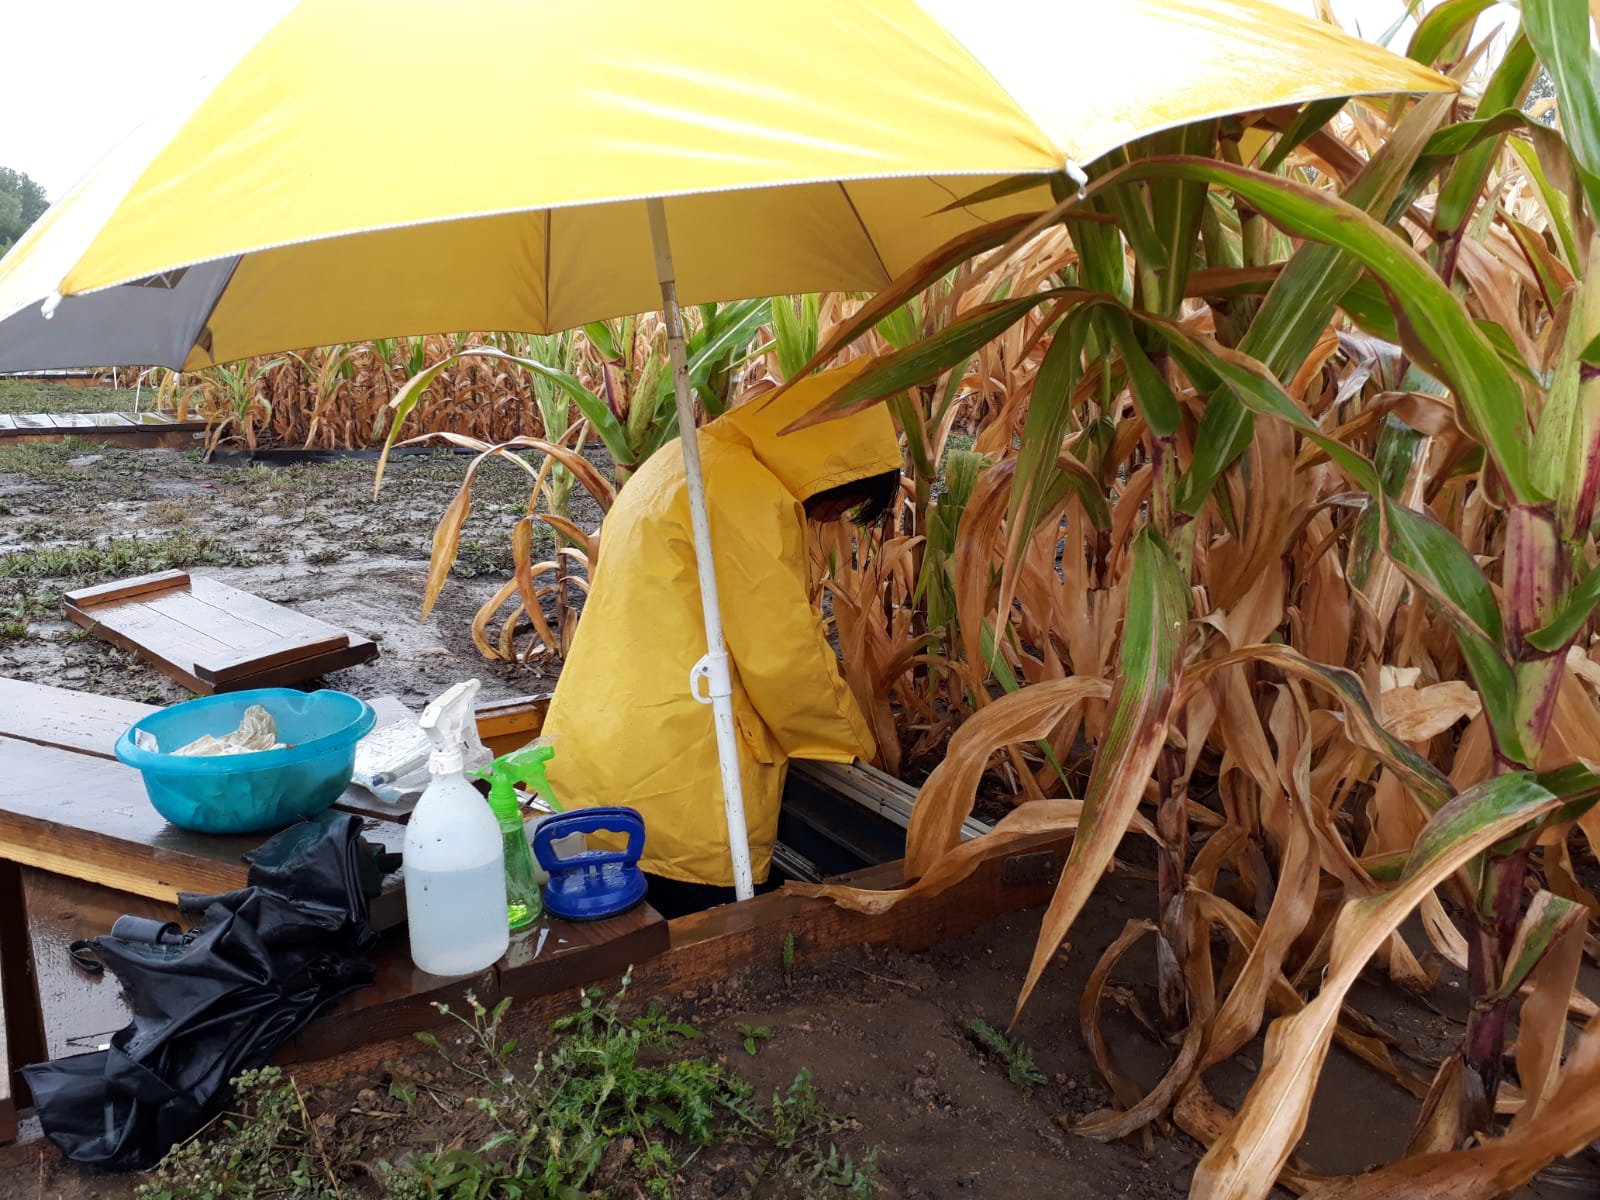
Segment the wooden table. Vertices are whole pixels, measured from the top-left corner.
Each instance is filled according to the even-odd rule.
[[[140,773],[115,760],[111,748],[124,729],[154,710],[150,706],[0,678],[0,1143],[15,1136],[15,1111],[27,1099],[16,1067],[97,1048],[128,1019],[115,981],[91,977],[73,966],[64,948],[74,940],[108,931],[117,917],[127,912],[196,924],[174,908],[178,892],[215,893],[246,886],[247,870],[239,855],[266,840],[266,834],[237,837],[193,834],[170,825],[149,805]],[[668,923],[646,904],[607,922],[575,924],[548,918],[515,942],[505,959],[476,976],[446,979],[419,972],[411,964],[405,931],[402,882],[392,876],[372,909],[373,924],[385,933],[375,960],[378,979],[308,1026],[279,1056],[282,1062],[322,1058],[440,1024],[435,1001],[460,1006],[467,990],[489,1005],[507,994],[523,1000],[601,981],[668,949]],[[394,851],[402,849],[406,812],[353,787],[335,806],[362,815],[365,837]],[[481,733],[486,739],[515,738],[514,724],[527,722],[527,701],[487,709]],[[380,724],[412,714],[398,700],[388,696],[372,701]]]

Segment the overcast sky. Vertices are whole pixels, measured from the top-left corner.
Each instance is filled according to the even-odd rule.
[[[220,53],[246,46],[291,5],[293,0],[49,0],[13,6],[6,18],[8,61],[0,76],[0,164],[25,172],[56,199],[111,146],[180,87],[192,87],[219,59]],[[1334,13],[1346,30],[1377,41],[1406,9],[1405,0],[1331,0]],[[1501,3],[1482,18],[1480,32],[1515,20],[1515,11]],[[1312,0],[1272,0],[1288,8],[1312,12]]]

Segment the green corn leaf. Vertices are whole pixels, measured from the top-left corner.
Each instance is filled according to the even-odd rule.
[[[1511,999],[1555,943],[1581,923],[1587,923],[1588,911],[1583,905],[1542,890],[1537,893],[1519,927],[1499,984],[1480,1003],[1489,1006],[1501,1004]]]
[[[1300,247],[1281,272],[1238,347],[1265,365],[1280,380],[1290,378],[1311,351],[1341,301],[1361,279],[1361,264],[1337,246],[1310,241]],[[1422,182],[1413,177],[1412,167],[1431,135],[1449,115],[1452,97],[1431,96],[1418,103],[1345,191],[1344,198],[1351,205],[1385,217],[1407,206]],[[1222,391],[1210,396],[1201,420],[1194,462],[1179,484],[1178,505],[1183,512],[1199,512],[1222,470],[1242,453],[1249,440],[1253,417],[1232,394]],[[1387,340],[1399,342],[1397,326]],[[1391,311],[1385,297],[1382,308]]]
[[[1385,497],[1397,499],[1426,446],[1426,438],[1389,413],[1378,435],[1374,459]],[[1347,568],[1352,582],[1365,589],[1381,554],[1381,505],[1369,505],[1357,522],[1352,536]]]
[[[1575,269],[1580,262],[1572,217],[1572,208],[1567,195],[1552,179],[1536,146],[1513,137],[1507,143],[1539,191],[1550,218],[1565,264]]]
[[[1386,552],[1412,582],[1420,588],[1448,620],[1470,670],[1501,754],[1517,762],[1529,761],[1517,718],[1518,688],[1513,670],[1500,646],[1503,635],[1500,612],[1485,577],[1464,547],[1430,516],[1387,501],[1383,506],[1384,544]]]
[[[1451,384],[1515,497],[1530,503],[1545,499],[1533,482],[1528,461],[1523,394],[1517,380],[1450,291],[1403,239],[1347,202],[1282,179],[1212,161],[1174,158],[1138,162],[1108,178],[1105,184],[1162,175],[1204,179],[1229,188],[1291,232],[1339,247],[1375,273],[1396,296],[1396,310],[1409,347],[1432,372]]]
[[[1153,182],[1150,188],[1150,208],[1152,224],[1160,250],[1160,257],[1153,263],[1155,283],[1154,293],[1146,302],[1146,307],[1165,316],[1177,318],[1183,300],[1208,191],[1204,184],[1191,181]],[[1218,122],[1208,121],[1188,125],[1156,135],[1151,140],[1154,152],[1199,155],[1209,155],[1216,146]]]
[[[610,323],[602,321],[586,323],[583,328],[588,340],[599,350],[603,357],[609,360],[620,359],[622,355],[616,334]]]
[[[1386,506],[1390,552],[1408,573],[1418,576],[1422,587],[1451,609],[1456,619],[1465,622],[1473,632],[1497,643],[1503,638],[1501,615],[1488,581],[1463,545],[1430,515],[1396,504]]]
[[[1287,127],[1279,136],[1273,148],[1260,165],[1260,170],[1269,173],[1275,173],[1292,152],[1308,138],[1326,126],[1346,105],[1347,99],[1334,98],[1309,102],[1299,111]]]
[[[1135,537],[1124,631],[1107,725],[1086,791],[1081,818],[1069,857],[1047,912],[1016,1007],[1019,1013],[1104,872],[1138,808],[1168,733],[1168,725],[1183,667],[1190,592],[1170,549],[1148,525]]]
[[[1561,601],[1554,614],[1544,626],[1527,635],[1525,640],[1536,649],[1552,654],[1569,643],[1584,627],[1600,602],[1600,566],[1589,570]]]
[[[1579,354],[1580,362],[1591,367],[1600,367],[1600,336],[1597,336],[1587,344]]]
[[[1371,463],[1342,443],[1327,437],[1305,413],[1301,411],[1272,375],[1262,365],[1240,352],[1215,345],[1177,324],[1140,313],[1133,317],[1161,337],[1198,390],[1224,385],[1246,410],[1286,421],[1323,449],[1359,486],[1374,494],[1381,490],[1378,476]],[[1202,448],[1197,447],[1195,463],[1200,463]],[[1195,508],[1184,511],[1196,511],[1205,498],[1200,496]]]
[[[1031,530],[1048,507],[1042,491],[1050,478],[1073,414],[1091,309],[1080,307],[1069,312],[1058,324],[1038,369],[1021,438],[1008,512],[1014,530]],[[1025,535],[1012,539],[1017,544],[1025,544]]]
[[[814,356],[817,350],[818,338],[816,296],[801,297],[799,306],[790,298],[776,298],[772,303],[772,314],[779,368],[785,380],[797,376],[806,362]]]
[[[782,432],[787,432],[870,406],[884,398],[933,379],[995,338],[1040,304],[1077,294],[1071,289],[1060,288],[977,307],[961,319],[907,348],[885,356],[848,382],[817,409],[796,421]]]
[[[1176,433],[1181,423],[1181,413],[1176,397],[1139,342],[1127,313],[1119,307],[1105,306],[1100,311],[1100,315],[1120,351],[1136,406],[1153,433],[1159,437],[1169,437]]]
[[[1479,15],[1493,5],[1497,0],[1444,0],[1424,16],[1413,35],[1407,51],[1408,57],[1426,66],[1434,66],[1449,47],[1459,54],[1459,47],[1465,38],[1470,35]]]
[[[1436,222],[1441,233],[1448,235],[1459,234],[1474,210],[1500,147],[1502,134],[1459,149],[1441,186],[1436,208]],[[1526,38],[1519,35],[1513,42],[1485,89],[1476,111],[1491,115],[1502,109],[1515,108],[1526,93],[1537,69],[1534,53]],[[1476,122],[1464,122],[1450,128],[1455,129]]]
[[[1555,85],[1563,131],[1577,165],[1591,216],[1600,216],[1600,100],[1592,70],[1590,13],[1579,0],[1522,0],[1522,28]]]

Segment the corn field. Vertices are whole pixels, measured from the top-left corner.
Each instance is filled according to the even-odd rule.
[[[1096,1051],[1114,1106],[1077,1123],[1080,1135],[1111,1141],[1174,1125],[1206,1146],[1190,1195],[1213,1200],[1265,1197],[1275,1184],[1318,1198],[1501,1196],[1600,1137],[1600,1010],[1577,986],[1584,964],[1600,961],[1593,870],[1600,845],[1600,544],[1600,114],[1590,13],[1581,0],[1524,0],[1520,30],[1491,70],[1467,37],[1485,2],[1439,4],[1413,34],[1410,54],[1472,83],[1461,95],[1319,104],[1169,130],[1097,162],[1084,189],[1062,176],[1055,207],[963,235],[873,298],[833,295],[744,302],[699,313],[690,372],[706,416],[842,359],[870,353],[874,363],[809,420],[887,402],[906,440],[901,504],[878,529],[825,528],[813,541],[817,601],[827,598],[845,673],[892,773],[935,762],[914,808],[904,892],[801,888],[867,912],[952,885],[1007,842],[1071,830],[1073,846],[1017,999],[1017,1021],[1125,837],[1153,846],[1160,897],[1104,954],[1080,1010],[1086,1041],[1102,1049],[1100,1004],[1133,949],[1149,939],[1169,1066],[1146,1095]],[[479,616],[474,638],[490,657],[558,656],[572,635],[594,539],[564,514],[574,483],[606,505],[634,467],[675,433],[659,328],[643,316],[556,338],[443,343],[405,378],[353,347],[249,368],[276,439],[443,440],[480,451],[436,535],[424,610],[445,584],[479,464],[507,457],[531,476],[529,515],[516,531],[517,572]],[[1406,1156],[1357,1178],[1319,1178],[1293,1159],[1323,1064],[1335,1044],[1418,1101]],[[1351,986],[1374,967],[1402,992],[1426,995],[1445,963],[1462,972],[1472,1007],[1456,1053],[1419,1063],[1350,1004]],[[1230,1111],[1205,1078],[1265,1031],[1265,1054],[1247,1099]],[[1015,806],[987,839],[962,844],[959,831],[985,778],[1011,792]],[[339,404],[273,407],[275,379],[348,380]],[[610,452],[609,478],[582,453],[590,438]],[[538,524],[553,530],[555,553],[533,561]]]

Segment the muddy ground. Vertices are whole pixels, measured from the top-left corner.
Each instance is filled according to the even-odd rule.
[[[72,586],[171,567],[189,567],[375,639],[382,649],[375,662],[329,677],[327,685],[366,695],[392,693],[417,706],[458,678],[476,674],[489,698],[547,690],[554,667],[495,666],[479,657],[468,634],[472,615],[510,572],[509,529],[527,509],[527,477],[509,466],[482,472],[456,569],[428,623],[417,621],[433,526],[458,485],[467,460],[446,454],[396,460],[376,501],[370,461],[274,467],[203,461],[193,452],[119,450],[67,442],[0,449],[0,674],[155,703],[178,701],[187,694],[150,667],[63,622],[59,594]],[[1170,1127],[1146,1145],[1090,1141],[1063,1126],[1110,1103],[1079,1032],[1078,1000],[1089,971],[1127,919],[1154,911],[1150,883],[1137,868],[1107,880],[1074,930],[1071,950],[1047,974],[1016,1035],[1035,1055],[1044,1082],[1019,1087],[969,1034],[973,1017],[1004,1028],[1032,950],[1039,915],[1023,913],[923,956],[852,951],[801,969],[786,983],[777,964],[760,964],[706,995],[664,998],[673,1012],[708,1033],[693,1050],[724,1059],[769,1095],[806,1069],[837,1120],[830,1134],[857,1161],[874,1154],[882,1196],[913,1200],[979,1197],[1157,1198],[1184,1195],[1200,1148]],[[471,1146],[483,1131],[465,1082],[420,1044],[412,1058],[308,1095],[309,1110],[339,1149],[349,1194],[377,1194],[361,1166],[426,1146]],[[1415,1099],[1335,1049],[1300,1154],[1309,1168],[1332,1172],[1356,1171],[1399,1154],[1417,1108]],[[1356,998],[1425,1073],[1460,1037],[1465,1015],[1460,981],[1447,970],[1426,1005],[1405,1001],[1379,976],[1363,983]],[[1148,940],[1122,963],[1105,1031],[1128,1075],[1143,1089],[1155,1084],[1173,1052],[1138,1016],[1156,1011]],[[0,1197],[124,1200],[140,1181],[77,1171],[38,1139],[0,1154]],[[739,1195],[740,1150],[724,1148],[698,1156],[673,1189],[685,1197]],[[1209,1078],[1219,1101],[1238,1104],[1260,1055],[1259,1041]],[[401,1105],[394,1085],[426,1075],[433,1104]],[[523,1027],[516,1062],[526,1070],[548,1036]],[[1531,1194],[1553,1197],[1596,1193],[1546,1182]],[[740,1026],[770,1031],[749,1055]],[[599,512],[580,496],[577,519],[593,529]],[[37,411],[12,395],[0,394],[0,411]],[[605,1195],[634,1195],[620,1179]]]
[[[367,696],[391,694],[418,706],[461,677],[478,676],[485,700],[548,690],[555,670],[537,660],[525,666],[489,663],[470,641],[471,617],[511,573],[510,528],[526,511],[530,479],[513,466],[491,463],[479,472],[456,566],[428,622],[418,621],[433,529],[460,483],[470,458],[446,452],[397,458],[389,466],[380,495],[373,500],[374,462],[358,460],[279,467],[203,460],[196,451],[119,449],[69,441],[0,448],[0,674],[153,703],[170,703],[188,694],[153,668],[69,625],[61,616],[61,592],[86,584],[171,568],[190,568],[378,641],[378,659],[326,678],[325,685]],[[598,527],[600,511],[580,489],[574,494],[574,518],[587,529]],[[591,454],[609,475],[602,449]]]
[[[1147,911],[1154,897],[1136,868],[1100,891],[1075,928],[1071,952],[1046,974],[1014,1039],[1033,1054],[1042,1082],[1021,1086],[970,1035],[974,1017],[1004,1029],[1037,934],[1038,914],[1017,914],[923,955],[853,949],[813,965],[803,961],[786,984],[780,964],[759,964],[702,994],[664,998],[672,1015],[706,1034],[683,1051],[723,1061],[750,1081],[761,1098],[785,1088],[804,1069],[836,1120],[828,1135],[852,1160],[874,1157],[881,1196],[895,1200],[951,1200],[1047,1196],[1073,1200],[1161,1200],[1185,1195],[1201,1147],[1168,1127],[1146,1146],[1092,1141],[1064,1127],[1110,1104],[1080,1035],[1078,1001],[1089,972],[1131,912]],[[379,1195],[380,1166],[430,1147],[475,1146],[487,1133],[471,1101],[483,1089],[421,1044],[414,1055],[306,1094],[310,1116],[344,1157],[340,1166],[352,1195]],[[1314,1171],[1354,1172],[1398,1155],[1416,1111],[1416,1101],[1337,1049],[1333,1050],[1299,1157]],[[1125,958],[1112,981],[1121,1003],[1108,1005],[1104,1028],[1123,1069],[1142,1088],[1154,1085],[1174,1052],[1132,1014],[1154,1012],[1149,941]],[[1426,1007],[1395,1004],[1386,984],[1363,984],[1357,1000],[1424,1065],[1454,1045],[1466,1016],[1458,987],[1446,979]],[[47,1147],[10,1155],[21,1188],[0,1193],[37,1200],[129,1200],[138,1181],[65,1168]],[[738,1194],[749,1155],[735,1146],[704,1150],[680,1175],[672,1194],[692,1200]],[[1238,1104],[1261,1052],[1259,1041],[1208,1077],[1219,1101]],[[511,1068],[525,1073],[552,1041],[511,1011],[507,1034],[520,1040]],[[1545,1182],[1525,1194],[1552,1199],[1585,1193]],[[595,1195],[631,1196],[623,1178]],[[764,1030],[752,1056],[743,1044],[750,1029]],[[404,1095],[418,1086],[429,1095],[425,1104]]]

